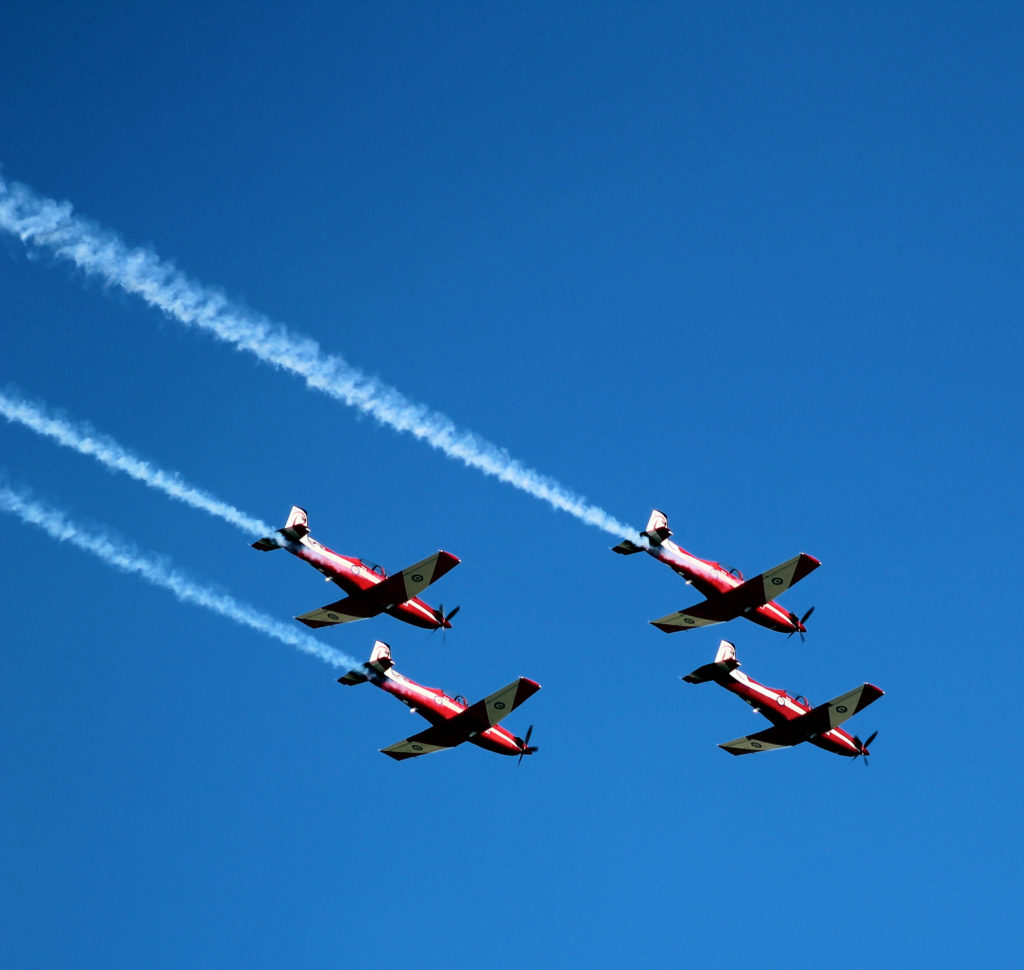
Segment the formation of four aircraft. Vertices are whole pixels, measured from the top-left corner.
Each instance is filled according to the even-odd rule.
[[[348,595],[343,598],[295,618],[312,628],[341,624],[385,613],[424,629],[449,629],[459,606],[445,614],[443,606],[434,609],[418,597],[420,593],[459,563],[460,559],[443,550],[390,576],[377,564],[336,553],[310,536],[306,510],[293,506],[284,527],[252,544],[262,552],[283,548],[310,564]],[[706,597],[701,603],[650,622],[667,634],[723,622],[742,616],[775,631],[803,636],[813,607],[800,617],[774,602],[777,597],[820,565],[818,560],[804,553],[751,579],[716,562],[700,559],[674,544],[665,514],[654,509],[639,543],[626,539],[612,550],[626,556],[642,551],[667,564]],[[376,640],[369,660],[338,679],[345,686],[371,682],[428,720],[429,728],[380,750],[398,761],[470,742],[500,754],[522,757],[538,750],[530,744],[532,725],[520,739],[498,723],[541,687],[524,676],[474,704],[415,682],[395,671],[389,645]],[[838,726],[884,694],[868,682],[826,703],[813,707],[803,698],[763,685],[739,671],[734,644],[722,639],[715,659],[682,678],[695,684],[712,681],[739,696],[773,723],[768,729],[718,745],[735,756],[808,742],[831,752],[853,758],[867,756],[876,731],[864,742]]]

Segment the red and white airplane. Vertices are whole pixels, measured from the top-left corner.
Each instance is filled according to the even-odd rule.
[[[341,555],[322,545],[309,534],[307,513],[303,508],[293,506],[284,528],[253,543],[252,547],[265,552],[283,548],[310,564],[347,593],[347,597],[297,617],[299,621],[312,628],[341,624],[375,616],[383,612],[416,626],[433,630],[451,628],[450,620],[459,611],[458,606],[445,615],[443,609],[434,609],[417,597],[419,593],[457,565],[461,560],[447,552],[441,551],[391,576],[375,563]]]
[[[501,754],[521,757],[533,753],[538,749],[529,745],[532,727],[527,730],[525,738],[519,738],[498,725],[499,721],[540,689],[540,684],[523,677],[472,705],[467,704],[464,698],[447,696],[440,688],[425,687],[399,674],[393,667],[389,645],[376,640],[369,661],[341,676],[338,682],[349,686],[369,681],[398,699],[431,723],[431,727],[404,740],[379,750],[398,761],[453,747],[468,741],[487,750]]]
[[[805,622],[814,610],[813,606],[800,618],[773,602],[775,598],[819,566],[819,560],[804,553],[747,581],[738,570],[731,570],[716,562],[701,559],[682,549],[668,538],[672,535],[665,513],[654,509],[645,531],[640,534],[644,543],[638,544],[626,539],[612,550],[626,556],[643,551],[669,566],[706,597],[705,601],[685,610],[669,614],[650,623],[668,633],[724,622],[742,616],[770,629],[790,634],[806,632]]]
[[[877,730],[864,742],[840,728],[840,724],[882,696],[884,692],[876,686],[866,683],[824,704],[813,707],[803,698],[790,696],[784,691],[762,685],[738,670],[734,644],[722,639],[714,662],[700,667],[681,679],[695,684],[713,681],[739,696],[773,723],[772,727],[755,734],[733,740],[718,746],[732,754],[739,755],[790,746],[807,741],[830,752],[854,758],[864,756],[867,765],[868,748],[877,735]]]

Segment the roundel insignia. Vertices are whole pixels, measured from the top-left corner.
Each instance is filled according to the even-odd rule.
[[[776,576],[771,579],[772,584],[776,586],[784,584],[781,577]]]
[[[333,613],[327,613],[327,618],[331,620],[336,620],[339,618],[337,614]]]
[[[419,573],[415,573],[410,576],[410,579],[414,582],[423,582],[423,576]]]
[[[416,744],[412,744],[411,746],[412,750],[418,751],[422,751],[423,749],[422,745]]]
[[[504,710],[506,706],[505,702],[501,701],[496,701],[493,706],[497,710]]]
[[[761,748],[762,746],[763,745],[759,742],[755,741],[751,741],[750,743],[752,748]]]
[[[848,711],[848,707],[845,705],[839,705],[834,709],[839,713],[845,713]]]

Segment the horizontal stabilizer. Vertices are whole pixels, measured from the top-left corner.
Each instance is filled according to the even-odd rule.
[[[389,645],[378,640],[374,645],[369,661],[354,668],[338,679],[339,683],[346,685],[354,685],[367,682],[369,680],[379,683],[393,665]]]
[[[640,535],[652,546],[656,547],[660,545],[674,533],[668,528],[667,516],[659,510],[653,509],[646,528]],[[612,548],[614,552],[625,555],[629,555],[646,550],[648,548],[627,539]]]
[[[730,642],[723,639],[720,643],[714,662],[700,667],[682,678],[686,682],[697,684],[709,681],[726,683],[730,673],[741,665],[736,658],[735,646]]]
[[[291,509],[285,526],[271,535],[262,538],[252,544],[253,548],[262,551],[270,551],[282,547],[288,542],[299,542],[309,533],[307,512],[300,507],[294,505]]]
[[[612,551],[624,555],[630,555],[644,551],[643,547],[627,539],[612,547]]]

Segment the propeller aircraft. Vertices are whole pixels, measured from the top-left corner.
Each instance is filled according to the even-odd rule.
[[[820,565],[817,559],[803,553],[747,581],[738,570],[731,570],[716,562],[701,559],[682,549],[668,538],[672,535],[665,513],[655,509],[651,515],[646,530],[639,535],[643,541],[639,544],[627,539],[612,548],[615,553],[629,555],[643,551],[669,566],[706,597],[704,602],[649,622],[663,632],[672,633],[727,621],[742,616],[770,629],[788,634],[799,633],[802,640],[806,631],[805,622],[814,610],[813,606],[800,618],[775,603],[774,599]]]
[[[349,595],[344,598],[295,618],[311,628],[342,624],[375,616],[383,612],[418,627],[434,630],[451,628],[450,621],[461,607],[455,607],[446,616],[442,608],[434,609],[417,597],[419,593],[461,562],[449,552],[441,551],[390,576],[376,563],[341,555],[322,545],[309,534],[307,511],[293,505],[285,527],[251,544],[256,550],[267,551],[283,548],[311,565]]]
[[[739,666],[734,645],[728,641],[722,640],[713,663],[701,666],[681,679],[694,684],[713,681],[740,697],[771,721],[773,726],[760,732],[718,745],[734,756],[792,746],[807,741],[825,750],[855,759],[863,756],[866,765],[870,745],[877,735],[877,730],[865,741],[844,731],[839,725],[882,696],[884,692],[876,686],[866,683],[826,703],[813,707],[804,698],[789,696],[785,691],[763,685],[737,670]]]
[[[467,741],[492,752],[521,758],[538,750],[529,744],[533,728],[531,724],[524,738],[518,738],[497,723],[541,688],[540,684],[523,677],[470,706],[462,697],[449,697],[442,689],[423,686],[401,675],[394,669],[389,645],[376,640],[369,661],[340,677],[338,682],[347,685],[371,682],[403,703],[430,722],[431,727],[408,738],[379,750],[395,760],[402,760],[457,746]]]

